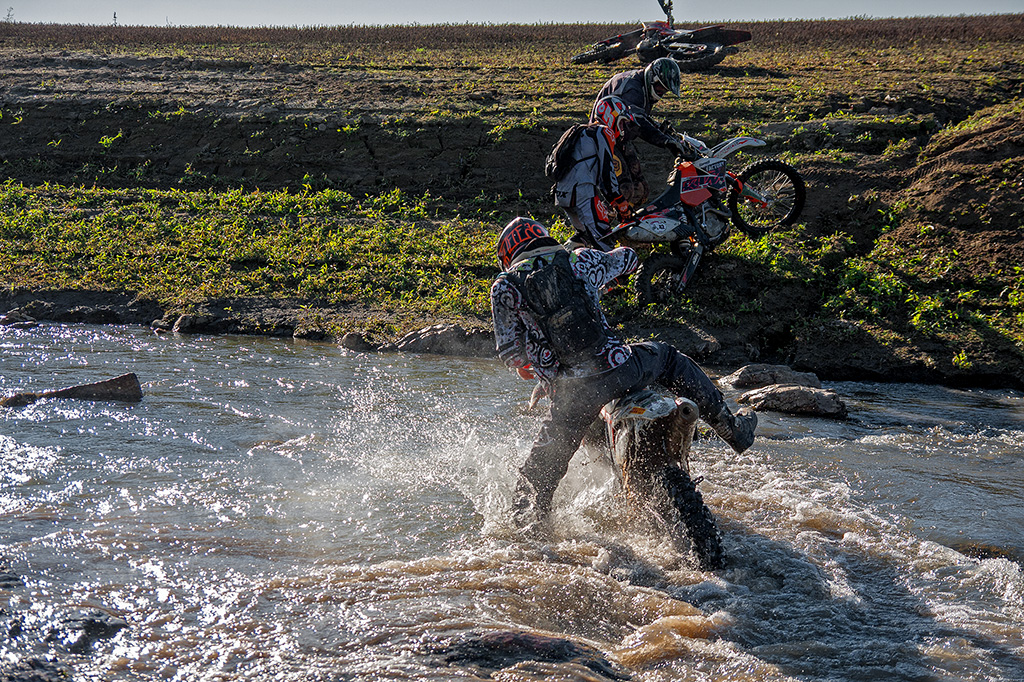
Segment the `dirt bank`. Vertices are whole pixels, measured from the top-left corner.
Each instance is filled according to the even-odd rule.
[[[952,43],[898,50],[882,45],[827,46],[818,55],[786,47],[759,48],[755,42],[712,74],[691,76],[687,97],[659,104],[676,125],[713,141],[742,130],[767,138],[769,154],[785,155],[805,173],[810,200],[792,249],[807,253],[811,275],[781,277],[766,259],[712,253],[681,311],[637,311],[611,300],[617,321],[636,338],[662,337],[709,364],[734,365],[753,360],[783,362],[831,379],[874,379],[1024,387],[1021,172],[1024,168],[1020,101],[1024,79],[1024,49],[1018,39],[962,55]],[[478,51],[475,56],[406,44],[399,52],[326,59],[298,59],[202,47],[102,49],[81,45],[27,46],[0,41],[4,78],[0,85],[1,177],[28,184],[55,183],[120,187],[220,189],[339,188],[358,196],[394,189],[442,197],[452,212],[488,211],[497,226],[513,214],[555,217],[540,168],[548,148],[568,123],[583,116],[596,89],[615,68],[584,69]],[[253,333],[320,339],[355,330],[372,336],[384,328],[403,331],[443,321],[363,306],[321,308],[302,300],[213,301],[193,311],[193,331]],[[44,320],[171,325],[184,311],[126,293],[25,289],[12,282],[0,294],[0,311],[18,309]],[[645,149],[651,179],[661,177],[667,161]],[[456,321],[468,327],[487,327],[487,313]]]

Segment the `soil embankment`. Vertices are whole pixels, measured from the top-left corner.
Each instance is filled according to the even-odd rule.
[[[828,378],[929,381],[960,385],[1024,385],[1024,292],[1022,224],[1024,42],[986,30],[982,18],[964,18],[977,47],[935,38],[897,47],[898,36],[821,39],[819,48],[789,45],[776,36],[751,45],[710,73],[688,76],[682,98],[658,106],[675,125],[713,142],[741,131],[756,133],[806,174],[810,200],[798,232],[777,242],[807,261],[782,275],[770,256],[725,250],[708,257],[683,309],[666,312],[615,306],[616,317],[632,335],[668,339],[708,363],[727,365],[753,360],[785,362]],[[20,183],[204,189],[338,188],[357,196],[397,189],[440,197],[453,215],[476,210],[497,226],[516,213],[554,218],[541,168],[544,155],[567,124],[585,115],[593,93],[616,66],[581,69],[538,58],[544,39],[523,39],[530,58],[511,59],[507,47],[441,47],[429,41],[373,52],[315,50],[309,45],[180,46],[34,43],[10,28],[0,30],[4,78],[0,85],[1,177]],[[360,330],[360,319],[392,317],[403,330],[443,320],[354,305],[328,308],[300,299],[209,302],[197,310],[198,330],[326,337],[328,329]],[[18,308],[43,320],[134,323],[172,322],[181,311],[165,302],[116,293],[68,291],[9,282],[0,296],[0,311]],[[654,185],[666,162],[649,149],[643,152]],[[484,310],[461,323],[486,327]],[[999,28],[1024,23],[1013,14]],[[913,33],[915,24],[885,24]],[[334,323],[311,327],[311,318]]]

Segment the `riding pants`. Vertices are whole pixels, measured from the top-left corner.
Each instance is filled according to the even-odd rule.
[[[599,415],[603,404],[656,383],[697,404],[702,416],[718,415],[725,403],[723,395],[699,366],[687,356],[668,344],[659,342],[631,344],[632,356],[623,364],[607,372],[589,377],[556,379],[549,411],[543,421],[528,458],[520,469],[520,478],[513,505],[516,510],[532,507],[536,515],[543,516],[549,512],[554,493],[589,426]]]

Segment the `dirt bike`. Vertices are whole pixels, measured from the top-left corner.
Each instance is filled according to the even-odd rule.
[[[726,170],[726,157],[742,149],[764,146],[765,141],[745,136],[728,139],[712,148],[687,135],[676,135],[697,157],[692,163],[677,157],[665,191],[614,229],[607,238],[631,247],[668,244],[669,253],[654,251],[645,259],[634,280],[640,305],[664,301],[680,294],[693,276],[702,257],[728,238],[731,224],[754,240],[775,229],[794,223],[801,213],[806,199],[805,183],[797,170],[779,159],[771,158],[760,160],[735,173]]]
[[[687,542],[701,570],[717,569],[724,565],[722,538],[713,517],[696,486],[701,481],[690,478],[688,462],[699,410],[692,401],[663,392],[645,389],[609,403],[602,408],[601,417],[590,428],[584,440],[584,446],[602,453],[610,464],[630,507],[637,513],[652,520],[678,542]]]
[[[751,40],[751,33],[745,30],[729,29],[721,25],[706,26],[690,30],[675,28],[671,11],[672,1],[658,0],[667,16],[667,21],[641,22],[641,28],[594,43],[586,51],[572,56],[569,61],[576,64],[599,62],[607,64],[635,53],[641,63],[647,64],[661,57],[671,57],[678,63],[681,70],[691,72],[705,70],[723,61],[728,55],[737,53],[736,44]]]

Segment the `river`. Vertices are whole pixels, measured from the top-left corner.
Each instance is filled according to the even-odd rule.
[[[540,418],[524,409],[531,387],[489,360],[351,353],[335,346],[253,337],[178,337],[135,327],[45,325],[34,329],[0,328],[0,393],[58,388],[136,372],[145,396],[138,404],[46,400],[0,413],[0,625],[0,665],[52,657],[74,670],[76,680],[607,680],[1024,680],[1024,397],[1019,392],[862,383],[827,383],[846,400],[852,418],[844,422],[762,413],[756,445],[740,456],[715,439],[697,440],[690,465],[724,534],[727,568],[701,573],[668,540],[627,523],[608,468],[581,452],[556,497],[555,536],[543,542],[518,539],[508,529],[505,512],[516,469],[527,453]],[[485,632],[524,632],[569,639],[598,659],[483,661],[466,654]],[[99,614],[121,624],[86,640],[82,622]]]

